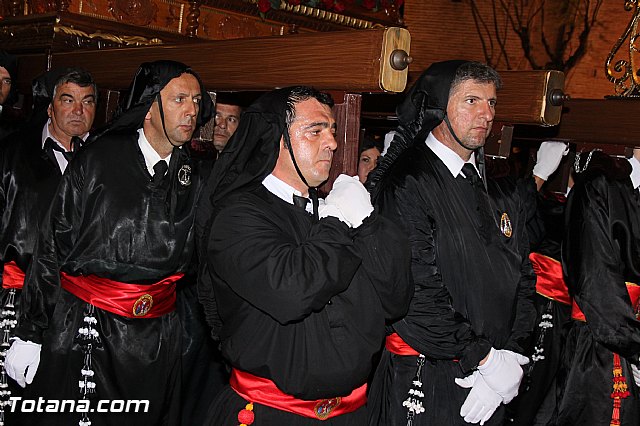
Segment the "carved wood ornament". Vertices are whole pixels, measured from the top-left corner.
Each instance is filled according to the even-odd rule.
[[[130,24],[140,26],[147,26],[154,20],[158,11],[158,6],[151,1],[153,0],[109,0],[109,10],[114,17],[120,21]]]

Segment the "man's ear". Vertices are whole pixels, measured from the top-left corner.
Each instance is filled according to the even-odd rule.
[[[49,118],[51,118],[52,114],[52,105],[51,102],[47,108],[47,113]]]

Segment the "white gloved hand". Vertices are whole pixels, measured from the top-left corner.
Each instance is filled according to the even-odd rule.
[[[30,341],[24,341],[16,337],[13,342],[6,355],[5,362],[5,368],[8,375],[17,382],[23,389],[27,384],[31,384],[36,373],[40,362],[40,357],[41,345]]]
[[[630,364],[631,366],[633,377],[636,384],[636,385],[640,387],[640,369],[634,364]]]
[[[350,224],[344,217],[338,208],[334,205],[326,204],[320,200],[318,207],[318,214],[319,218],[331,217],[335,217],[348,226],[350,226]]]
[[[491,418],[492,415],[502,402],[502,397],[499,395],[488,386],[477,370],[473,374],[462,379],[456,378],[454,383],[463,388],[472,388],[460,410],[460,414],[467,423],[479,423],[482,425]]]
[[[550,175],[556,171],[562,159],[562,157],[568,154],[569,148],[568,144],[561,142],[546,141],[541,144],[537,154],[537,159],[536,164],[533,169],[533,175],[537,176],[546,182]]]
[[[529,362],[528,358],[524,356],[508,350],[497,350],[492,348],[485,363],[478,367],[478,371],[484,379],[487,385],[503,398],[503,403],[508,404],[518,393],[518,389],[523,376],[523,371],[521,367]]]
[[[373,208],[369,193],[359,180],[357,176],[351,177],[341,173],[336,179],[330,192],[325,199],[326,204],[336,206],[343,216],[353,229],[360,226],[365,218],[373,212]]]

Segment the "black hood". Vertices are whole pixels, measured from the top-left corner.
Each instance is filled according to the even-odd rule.
[[[131,130],[136,130],[142,127],[146,115],[161,90],[173,79],[185,73],[193,74],[199,82],[202,98],[197,119],[197,126],[200,126],[210,120],[213,115],[213,103],[198,75],[188,66],[179,62],[168,60],[158,60],[160,61],[142,63],[137,71],[129,88],[128,97],[122,108],[99,134],[103,134],[108,131]]]
[[[374,199],[377,195],[381,181],[402,152],[417,142],[424,142],[428,134],[444,120],[449,97],[450,88],[459,67],[470,61],[462,60],[451,60],[433,64],[424,71],[407,93],[403,101],[396,109],[399,124],[394,137],[386,153],[376,168],[369,174],[367,185]]]
[[[211,204],[215,206],[218,202],[228,194],[244,187],[260,184],[265,177],[272,172],[275,167],[278,157],[281,138],[286,127],[286,119],[287,101],[294,87],[289,87],[269,92],[258,99],[243,112],[239,125],[215,163],[209,182],[207,190]]]

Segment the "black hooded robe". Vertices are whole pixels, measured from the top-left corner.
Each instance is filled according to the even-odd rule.
[[[508,179],[487,179],[488,192],[496,225],[488,242],[483,236],[471,186],[462,176],[454,177],[441,160],[423,143],[416,142],[396,159],[380,189],[377,204],[381,214],[391,218],[402,225],[411,242],[412,260],[411,268],[415,290],[408,314],[393,326],[393,331],[415,350],[427,357],[421,374],[424,412],[413,417],[413,425],[468,425],[458,413],[470,390],[458,386],[453,380],[471,374],[492,347],[523,353],[522,345],[532,329],[535,312],[532,302],[535,278],[529,262],[524,205],[513,181]],[[407,424],[407,408],[403,406],[416,374],[417,356],[397,355],[385,350],[373,382],[370,397],[378,405],[372,406],[371,424],[386,426]],[[500,231],[498,224],[505,213],[509,216],[512,235],[508,237]],[[500,407],[486,424],[502,424],[503,411]]]
[[[318,220],[304,210],[284,201],[267,190],[261,182],[276,164],[280,138],[284,130],[286,100],[290,89],[280,89],[264,96],[244,112],[240,125],[217,161],[210,181],[211,203],[199,210],[199,222],[208,224],[198,241],[203,243],[208,269],[199,282],[201,299],[221,345],[222,354],[233,368],[272,380],[281,391],[298,399],[317,400],[347,395],[367,382],[383,343],[386,319],[398,318],[405,312],[411,293],[406,239],[392,223],[374,212],[359,228],[351,229],[337,219],[329,217]],[[366,423],[365,408],[324,420],[295,414],[260,404],[253,404],[254,426],[361,425]],[[249,403],[228,386],[214,401],[209,412],[208,426],[238,426],[238,413]]]
[[[79,399],[80,370],[83,365],[83,354],[76,337],[83,322],[88,304],[60,287],[59,271],[72,275],[93,275],[126,283],[149,284],[186,269],[193,253],[192,227],[195,210],[195,201],[201,186],[196,172],[191,175],[191,185],[178,187],[176,217],[170,220],[165,201],[170,181],[167,175],[161,187],[154,186],[137,143],[138,133],[107,135],[85,147],[68,167],[42,228],[42,232],[23,291],[24,313],[17,334],[21,339],[42,343],[41,362],[33,383],[24,390],[26,399]],[[95,372],[96,400],[149,400],[148,413],[91,413],[89,417],[94,425],[120,425],[125,424],[174,425],[179,423],[181,331],[176,311],[156,318],[129,318],[96,308],[97,328],[101,342],[93,349],[92,362]],[[76,412],[35,414],[25,417],[30,425],[76,424],[82,415]],[[175,149],[170,162],[186,162],[184,157]]]
[[[25,390],[25,400],[81,400],[81,370],[85,364],[87,341],[80,338],[80,328],[87,328],[86,318],[91,310],[98,322],[92,326],[99,332],[90,349],[95,395],[90,395],[92,412],[84,413],[68,409],[63,413],[34,413],[23,416],[26,425],[59,425],[77,424],[87,414],[93,425],[143,424],[148,425],[177,425],[180,421],[180,405],[182,338],[181,323],[175,310],[154,318],[132,318],[94,307],[61,287],[61,272],[73,276],[94,276],[123,283],[152,284],[186,270],[194,254],[194,223],[197,199],[202,187],[202,177],[184,149],[174,148],[164,179],[152,179],[139,146],[137,129],[142,127],[144,117],[162,89],[171,79],[191,70],[183,64],[171,61],[158,61],[141,65],[131,86],[129,99],[124,112],[79,152],[66,170],[44,221],[23,291],[23,314],[16,335],[22,339],[42,344],[40,365],[33,381]],[[206,121],[212,115],[210,98],[203,96],[196,124]],[[115,412],[101,412],[98,400],[119,401],[131,404],[128,408],[115,405]],[[206,92],[200,82],[201,93]]]
[[[614,415],[614,353],[619,355],[621,374],[629,394],[620,400],[619,419],[621,426],[637,426],[640,422],[639,388],[634,381],[629,362],[637,363],[640,355],[640,323],[638,319],[639,307],[631,304],[625,282],[640,284],[640,203],[638,191],[633,189],[628,174],[618,178],[611,175],[614,168],[605,162],[606,166],[592,172],[588,169],[583,178],[575,184],[569,196],[566,209],[566,234],[562,252],[566,281],[572,296],[584,314],[586,321],[573,320],[567,339],[563,364],[568,376],[559,383],[561,399],[557,408],[559,416],[553,421],[558,425],[609,425]],[[596,166],[603,154],[595,152],[590,167]]]

